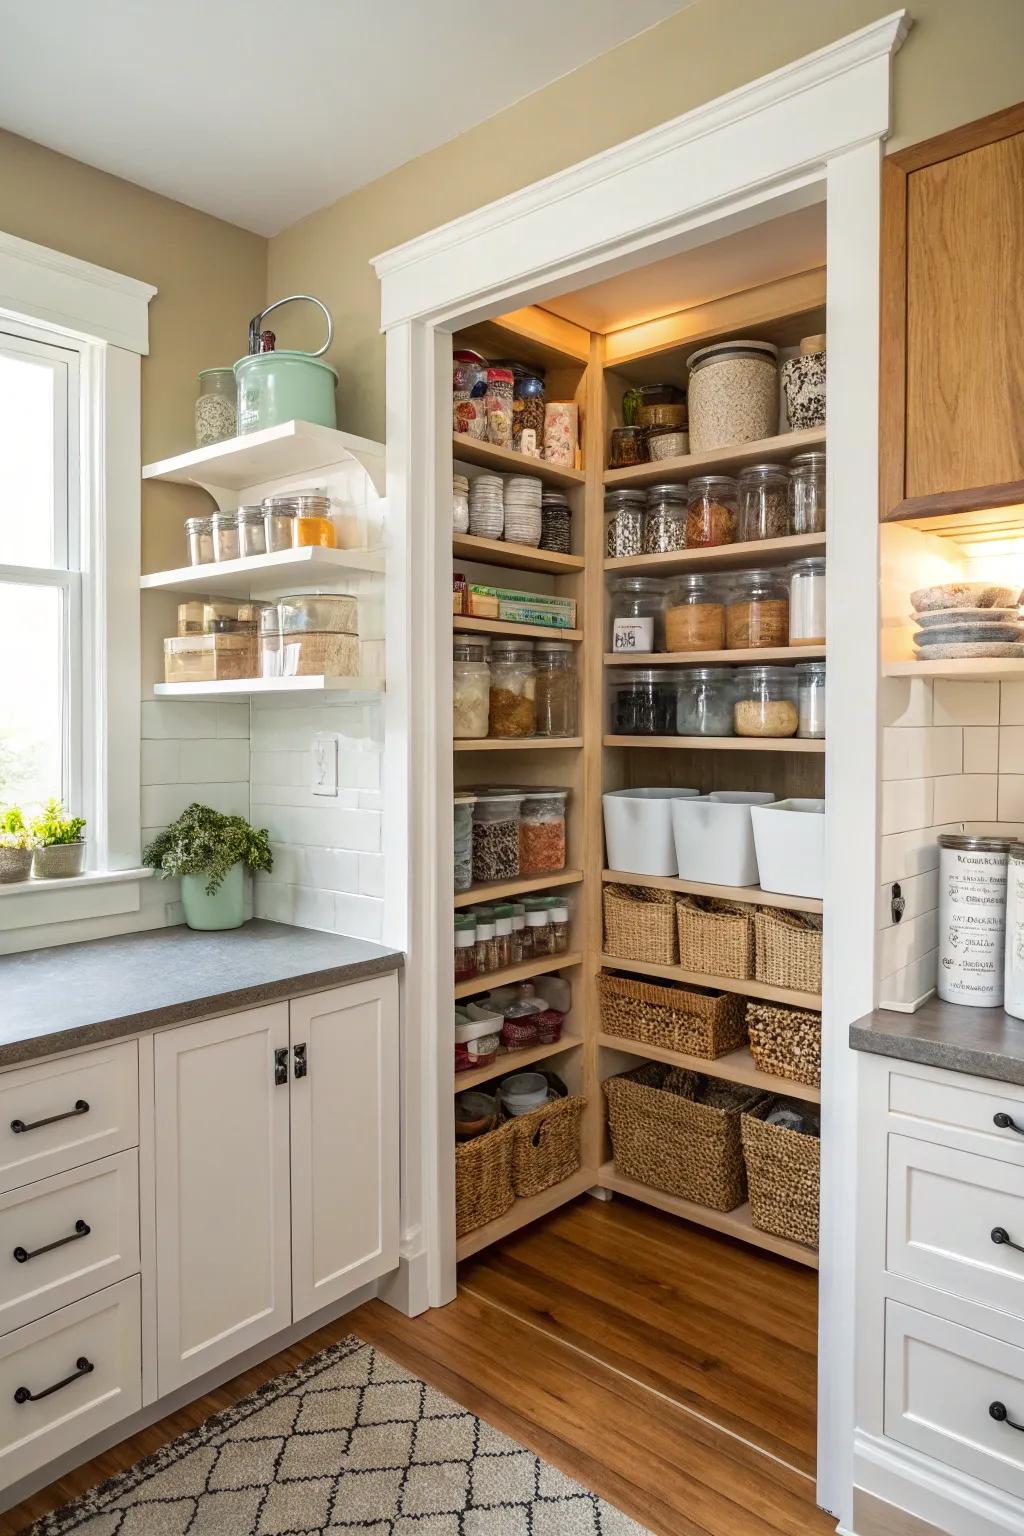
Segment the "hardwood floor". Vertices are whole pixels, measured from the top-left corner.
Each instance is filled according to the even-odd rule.
[[[608,1205],[585,1197],[460,1266],[460,1296],[449,1306],[410,1320],[375,1301],[107,1453],[0,1519],[0,1536],[16,1536],[41,1514],[135,1461],[348,1332],[354,1332],[593,1489],[659,1536],[806,1536],[833,1532],[835,1524],[814,1506],[816,1276],[807,1270],[618,1197]]]

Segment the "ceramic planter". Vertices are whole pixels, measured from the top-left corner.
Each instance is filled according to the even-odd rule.
[[[85,849],[85,841],[81,840],[73,843],[49,845],[37,848],[34,853],[33,874],[35,878],[70,878],[80,875],[83,869]]]
[[[824,426],[826,417],[826,352],[818,352],[789,359],[782,365],[782,383],[790,429],[797,430]]]
[[[26,880],[30,877],[33,859],[33,850],[10,847],[0,847],[0,883],[11,883]]]
[[[245,920],[244,901],[245,889],[243,864],[239,860],[230,869],[216,892],[212,896],[206,891],[207,875],[182,875],[181,880],[181,894],[186,924],[192,929],[206,931],[223,930],[241,927]]]

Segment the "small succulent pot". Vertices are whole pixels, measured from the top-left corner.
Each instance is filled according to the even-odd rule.
[[[801,341],[801,355],[783,362],[781,372],[788,419],[791,430],[798,430],[823,426],[826,418],[826,354],[823,336],[814,336]]]
[[[23,848],[0,846],[0,883],[12,883],[27,880],[32,873],[33,853],[32,848]]]
[[[83,868],[86,843],[83,839],[74,843],[56,844],[40,847],[35,850],[34,856],[33,873],[36,878],[69,878],[81,875]]]

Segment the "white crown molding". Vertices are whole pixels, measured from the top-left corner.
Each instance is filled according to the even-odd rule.
[[[105,341],[140,354],[148,353],[148,303],[158,291],[153,285],[0,231],[0,311],[35,323],[55,326],[84,339]]]

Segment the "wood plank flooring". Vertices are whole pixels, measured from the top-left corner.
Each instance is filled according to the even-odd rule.
[[[0,1536],[17,1536],[38,1516],[136,1460],[347,1333],[353,1331],[591,1488],[661,1536],[825,1536],[835,1525],[814,1504],[816,1276],[810,1271],[618,1197],[608,1205],[585,1197],[461,1265],[459,1298],[449,1306],[410,1320],[375,1301],[114,1449],[0,1518]]]

